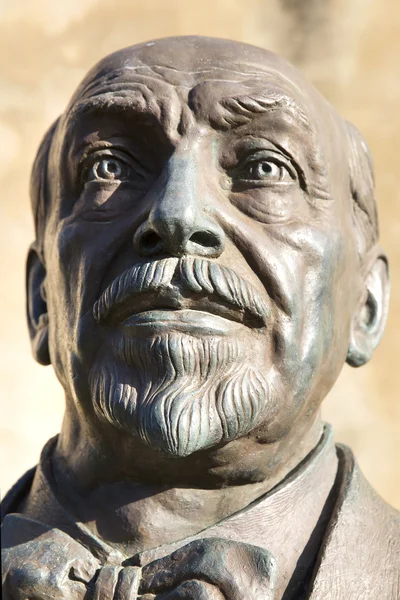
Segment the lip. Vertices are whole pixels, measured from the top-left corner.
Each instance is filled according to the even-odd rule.
[[[175,288],[171,287],[163,290],[159,290],[157,294],[153,292],[147,292],[137,295],[133,306],[131,300],[117,306],[110,316],[110,320],[112,324],[144,329],[149,328],[153,330],[164,329],[198,330],[204,333],[211,332],[220,332],[235,329],[242,325],[252,328],[261,328],[266,325],[247,311],[221,302],[204,295],[185,297]]]
[[[139,312],[127,318],[121,325],[127,328],[133,333],[145,335],[171,331],[179,331],[186,332],[197,335],[225,335],[241,327],[239,322],[205,311],[189,309],[157,309]]]

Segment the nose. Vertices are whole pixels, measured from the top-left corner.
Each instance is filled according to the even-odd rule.
[[[208,193],[207,186],[199,180],[196,165],[189,157],[173,157],[169,160],[159,181],[156,189],[151,192],[153,205],[146,220],[137,230],[134,235],[133,242],[138,253],[143,256],[153,256],[163,253],[178,256],[190,254],[209,257],[219,257],[224,250],[224,232],[217,222],[204,212],[202,201]]]

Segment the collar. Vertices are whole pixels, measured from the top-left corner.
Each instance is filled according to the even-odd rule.
[[[138,554],[133,559],[134,563],[143,566],[154,560],[167,555],[186,544],[198,538],[211,537],[225,538],[250,544],[267,549],[276,559],[278,567],[277,591],[283,592],[289,586],[295,589],[299,584],[295,570],[297,566],[301,572],[301,579],[304,579],[304,571],[309,570],[311,575],[314,564],[334,503],[330,494],[335,481],[338,463],[331,426],[325,425],[324,432],[317,446],[295,470],[273,489],[251,504],[245,509],[202,531],[195,535],[175,543],[161,546]]]
[[[208,528],[180,541],[143,551],[130,559],[129,563],[143,566],[156,559],[165,556],[193,540],[203,537],[220,537],[243,542],[265,548],[274,555],[278,565],[278,588],[283,592],[288,587],[295,576],[296,565],[300,565],[302,570],[310,568],[310,555],[316,556],[325,530],[320,524],[322,515],[335,479],[337,468],[337,460],[331,427],[326,425],[320,441],[316,447],[297,468],[272,490],[239,512]],[[36,471],[30,494],[23,508],[23,513],[50,526],[56,526],[85,546],[102,564],[119,565],[124,562],[126,557],[89,531],[85,525],[76,521],[62,504],[62,498],[58,498],[54,490],[51,462],[52,454],[57,438],[52,438],[45,447]],[[312,534],[321,530],[319,535]]]

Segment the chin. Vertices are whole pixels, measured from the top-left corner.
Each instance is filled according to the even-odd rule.
[[[89,379],[93,405],[98,417],[140,439],[154,449],[173,457],[184,457],[246,435],[261,424],[271,422],[276,412],[271,403],[270,385],[263,360],[264,352],[254,352],[254,336],[199,337],[178,331],[143,338],[119,336],[96,361],[91,370]]]

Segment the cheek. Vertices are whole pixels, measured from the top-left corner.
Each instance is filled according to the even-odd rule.
[[[356,287],[355,272],[352,262],[352,257],[348,252],[346,243],[342,235],[332,235],[328,236],[322,231],[314,232],[312,245],[308,247],[308,266],[304,283],[304,301],[302,330],[299,337],[299,347],[302,364],[307,365],[311,380],[319,380],[321,385],[331,386],[335,380],[343,365],[346,356],[349,338],[349,328],[354,291],[351,289]]]
[[[275,326],[282,338],[281,355],[275,363],[273,387],[280,398],[287,398],[283,409],[290,421],[292,415],[300,411],[305,404],[313,403],[318,404],[335,382],[344,364],[348,346],[348,331],[350,319],[349,300],[349,288],[344,279],[349,280],[349,269],[346,260],[347,256],[345,242],[339,238],[327,238],[322,231],[314,231],[312,237],[309,231],[305,241],[303,232],[298,237],[298,249],[297,253],[298,277],[297,297],[291,319],[285,319],[279,316]]]
[[[48,305],[50,324],[50,334],[53,351],[60,354],[73,352],[78,353],[82,337],[81,328],[89,329],[90,336],[95,333],[95,325],[92,315],[93,306],[98,295],[105,267],[110,259],[110,246],[105,242],[108,238],[87,224],[75,223],[66,219],[59,223],[56,231],[47,247],[48,279]],[[64,355],[63,363],[67,359]]]
[[[329,343],[340,337],[349,321],[351,311],[352,293],[351,286],[355,284],[353,259],[349,253],[343,234],[332,226],[328,232],[325,228],[314,227],[299,231],[291,238],[298,248],[300,266],[299,273],[303,272],[303,303],[301,318],[303,322],[304,338],[308,338],[308,343],[312,345],[312,340],[324,337],[323,346],[324,351],[328,350]]]
[[[46,261],[48,265],[48,284],[49,338],[52,363],[58,377],[64,387],[71,386],[70,372],[78,373],[84,364],[91,361],[96,352],[100,341],[99,332],[92,314],[94,303],[98,296],[104,272],[113,255],[113,249],[110,241],[114,236],[104,235],[93,224],[77,223],[70,219],[65,219],[57,224],[57,228],[48,242],[46,252]]]
[[[123,215],[126,217],[134,210],[135,212],[143,210],[143,197],[145,193],[146,189],[139,189],[131,184],[126,182],[105,182],[101,183],[93,181],[87,183],[75,205],[73,211],[74,218],[90,223],[102,222],[109,223]]]
[[[349,283],[355,272],[356,263],[354,254],[349,247],[348,242],[345,238],[345,233],[341,227],[332,220],[328,226],[326,222],[321,224],[315,219],[314,224],[289,227],[283,233],[289,245],[297,256],[297,261],[300,269],[299,273],[304,272],[308,285],[315,289],[318,295],[335,293],[339,285],[342,290],[349,289]]]
[[[332,320],[338,316],[347,323],[351,313],[351,309],[358,285],[358,259],[350,249],[342,231],[337,231],[336,236],[332,230],[327,234],[321,231],[315,235],[315,239],[319,240],[318,248],[314,253],[310,252],[311,259],[310,280],[314,279],[319,283],[318,290],[316,290],[316,298],[323,313],[324,309],[324,301],[330,308]]]
[[[242,212],[260,223],[271,224],[285,223],[293,219],[294,215],[297,217],[302,213],[305,207],[305,198],[301,189],[284,183],[270,188],[262,187],[243,192],[232,193],[230,196],[231,203]]]
[[[109,222],[105,221],[90,221],[78,219],[73,216],[63,220],[59,225],[55,234],[52,238],[50,254],[53,267],[52,271],[56,272],[60,283],[60,295],[64,292],[71,297],[96,296],[104,278],[125,247],[130,249],[127,253],[132,261],[133,250],[132,241],[132,229],[130,221],[121,217],[113,219]]]
[[[336,352],[341,361],[344,349],[347,343],[347,331],[350,320],[353,291],[350,289],[354,274],[353,261],[342,234],[338,231],[336,235],[333,230],[327,232],[325,228],[314,226],[292,226],[280,230],[280,241],[286,240],[286,246],[281,245],[281,259],[277,266],[282,289],[282,282],[286,282],[286,293],[291,312],[285,315],[279,312],[276,324],[276,337],[282,336],[281,351],[281,368],[293,373],[300,368],[307,377],[311,377],[321,360],[328,360]]]

